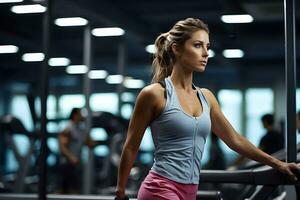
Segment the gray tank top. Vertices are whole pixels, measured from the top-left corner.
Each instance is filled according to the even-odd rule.
[[[69,141],[68,148],[71,153],[79,159],[81,159],[81,156],[82,148],[84,145],[86,135],[84,131],[83,127],[80,126],[80,124],[76,124],[71,121],[70,121],[66,127],[70,132],[70,136]],[[62,163],[66,163],[67,161],[65,157],[62,157],[61,160]]]
[[[181,106],[174,87],[169,76],[168,78],[165,78],[167,99],[165,107],[160,116],[153,121],[150,126],[155,147],[154,158],[154,163],[151,170],[171,180],[185,184],[198,184],[201,165],[201,160],[207,136],[211,130],[211,124],[209,104],[202,92],[193,85],[193,89],[197,89],[197,95],[202,105],[203,111],[200,116],[194,117],[184,111]]]

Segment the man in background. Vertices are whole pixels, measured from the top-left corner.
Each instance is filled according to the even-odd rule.
[[[263,126],[266,130],[266,134],[261,138],[259,146],[260,149],[269,154],[272,154],[284,148],[284,138],[282,134],[274,128],[274,116],[271,114],[264,114],[261,119]]]
[[[70,115],[69,119],[70,119],[67,125],[63,131],[59,135],[59,145],[62,156],[60,162],[61,160],[61,173],[62,171],[61,178],[62,178],[61,191],[63,193],[80,193],[81,185],[81,173],[82,175],[81,168],[81,151],[83,146],[86,145],[92,149],[96,144],[88,135],[84,130],[83,124],[84,118],[81,112],[81,108],[73,108]]]

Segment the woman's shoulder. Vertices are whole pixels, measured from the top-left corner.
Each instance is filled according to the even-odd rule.
[[[215,96],[211,90],[206,88],[201,88],[197,87],[202,93],[206,99],[208,101],[209,105],[213,105],[216,101],[216,97]]]
[[[157,83],[153,83],[143,88],[140,92],[138,98],[141,98],[155,103],[156,102],[162,101],[164,98],[165,87],[164,89],[161,84]]]
[[[203,94],[206,98],[210,100],[211,98],[215,98],[214,94],[213,93],[210,89],[206,88],[203,88],[197,87]]]
[[[165,89],[158,83],[154,83],[147,86],[142,89],[137,98],[136,105],[141,107],[144,109],[150,109],[153,114],[153,119],[157,117],[161,112],[163,109],[165,105],[164,93]]]

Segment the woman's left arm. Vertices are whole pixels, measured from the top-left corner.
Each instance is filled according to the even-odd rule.
[[[221,139],[233,150],[251,159],[270,166],[288,175],[290,179],[295,181],[298,179],[294,173],[295,171],[300,172],[300,166],[295,163],[286,163],[279,160],[269,155],[258,148],[251,143],[245,138],[236,132],[229,122],[223,114],[215,97],[210,91],[206,89],[202,89],[202,90],[206,97],[209,101],[210,105],[210,113],[212,124],[212,131]]]

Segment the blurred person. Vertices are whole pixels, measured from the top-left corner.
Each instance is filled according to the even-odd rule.
[[[92,149],[97,143],[91,140],[87,133],[85,133],[83,125],[84,118],[80,108],[73,108],[70,114],[69,121],[67,125],[64,129],[59,135],[59,145],[62,156],[60,160],[61,162],[61,177],[62,181],[61,186],[61,193],[80,193],[82,177],[81,166],[81,154],[82,148],[85,144]]]
[[[266,153],[271,154],[272,154],[284,148],[284,135],[280,132],[275,129],[274,124],[274,118],[273,114],[266,114],[261,117],[261,121],[262,125],[267,132],[265,134],[260,140],[258,147],[259,148]],[[249,161],[249,159],[244,156],[239,156],[230,166],[227,170],[235,170],[235,169]]]
[[[274,124],[274,118],[273,114],[266,114],[261,117],[261,121],[263,125],[263,126],[266,130],[266,132],[265,134],[261,139],[259,144],[259,148],[263,151],[269,154],[272,154],[284,148],[284,138],[283,134],[275,129]]]
[[[141,185],[138,194],[138,200],[167,199],[177,200],[182,199],[195,200],[198,188],[201,160],[207,135],[212,131],[232,149],[245,156],[274,168],[287,175],[291,180],[298,180],[293,170],[300,170],[300,166],[294,163],[285,163],[267,154],[256,147],[235,131],[223,114],[213,93],[207,89],[196,87],[193,83],[193,72],[204,72],[208,61],[209,37],[208,27],[200,19],[188,18],[176,23],[171,30],[158,36],[155,42],[156,51],[153,63],[154,73],[152,84],[143,88],[137,98],[121,157],[118,174],[118,181],[116,189],[116,199],[126,199],[125,190],[129,174],[136,156],[146,128],[150,126],[155,146],[153,166]]]

